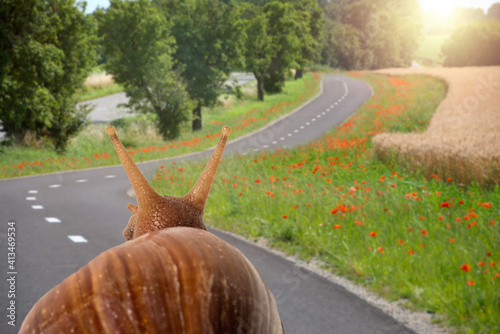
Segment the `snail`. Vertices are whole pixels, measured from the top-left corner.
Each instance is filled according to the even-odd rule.
[[[225,147],[230,128],[225,126],[218,144],[203,172],[191,190],[183,197],[160,196],[149,184],[119,140],[113,127],[106,129],[115,147],[136,194],[138,206],[129,204],[127,208],[133,213],[123,233],[126,242],[102,253],[48,292],[34,305],[21,325],[20,333],[211,333],[218,334],[229,333],[284,333],[275,299],[259,272],[240,251],[210,233],[203,222],[204,207]]]

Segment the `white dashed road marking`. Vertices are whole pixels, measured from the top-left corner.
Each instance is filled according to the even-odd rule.
[[[43,208],[43,206],[41,205],[32,205],[32,207],[31,205],[32,209],[37,210],[42,210]]]
[[[81,183],[88,182],[88,180],[86,179],[81,179],[74,181],[77,183]]]
[[[36,197],[26,197],[26,200],[31,201],[37,200],[36,199]]]
[[[114,178],[117,176],[115,175],[109,175],[105,176],[105,178]]]
[[[50,185],[49,188],[58,188],[62,186],[59,184],[53,184],[55,185]]]
[[[84,236],[78,235],[68,235],[68,237],[72,242],[77,243],[86,243],[89,241],[83,237]]]
[[[32,194],[37,194],[38,192],[38,190],[29,190],[29,192],[27,193]]]
[[[61,223],[61,220],[55,217],[46,217],[45,220],[49,223]]]

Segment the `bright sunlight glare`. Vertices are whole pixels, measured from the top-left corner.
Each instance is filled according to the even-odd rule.
[[[441,19],[445,19],[450,17],[453,11],[456,6],[456,1],[450,0],[419,0],[423,6],[424,10],[434,14],[436,16]]]

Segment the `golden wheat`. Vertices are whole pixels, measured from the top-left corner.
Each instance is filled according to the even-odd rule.
[[[500,184],[500,67],[477,67],[475,68],[432,68],[410,69],[387,69],[376,71],[378,73],[392,75],[405,75],[414,74],[427,75],[439,78],[446,82],[448,87],[447,95],[435,112],[426,132],[405,134],[399,133],[384,133],[374,137],[373,142],[378,156],[384,159],[396,158],[414,168],[422,170],[427,174],[438,174],[442,176],[451,177],[460,183],[467,184],[474,181],[483,184]]]
[[[93,73],[88,76],[85,81],[85,86],[89,87],[90,88],[105,88],[114,85],[113,77],[111,75],[107,74],[104,72],[100,73]]]

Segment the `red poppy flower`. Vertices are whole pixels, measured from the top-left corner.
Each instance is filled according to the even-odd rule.
[[[469,265],[465,264],[463,265],[462,265],[460,269],[465,272],[471,271],[469,270],[471,269]]]
[[[467,283],[469,286],[473,286],[475,284],[474,281],[467,281]]]
[[[421,233],[423,236],[427,236],[428,233],[427,230],[423,229],[422,228]]]
[[[450,208],[450,204],[447,202],[443,202],[441,205],[441,207],[446,208]]]
[[[371,231],[370,236],[373,237],[377,236],[377,233],[376,232],[372,232]]]

